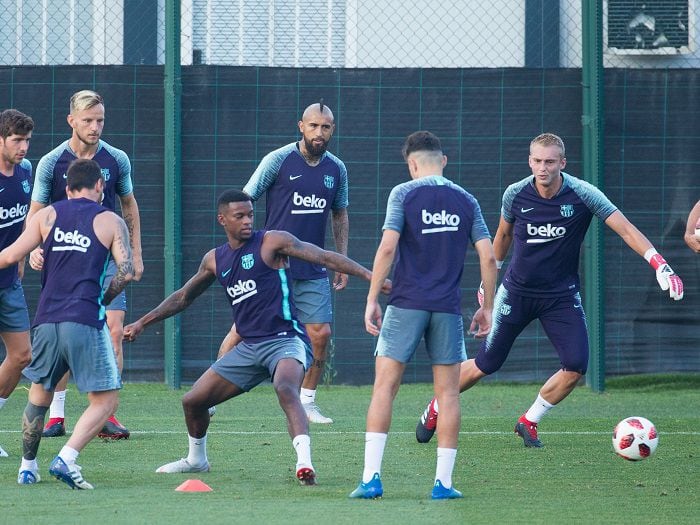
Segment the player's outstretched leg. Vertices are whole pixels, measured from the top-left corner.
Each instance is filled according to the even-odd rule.
[[[438,411],[438,405],[437,398],[433,398],[429,403],[420,418],[416,428],[416,438],[419,443],[428,443],[432,438],[435,433],[437,427]]]

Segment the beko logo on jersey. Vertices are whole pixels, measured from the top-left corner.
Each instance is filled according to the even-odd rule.
[[[566,227],[556,227],[549,223],[541,226],[536,226],[529,223],[527,225],[527,234],[530,236],[539,236],[539,238],[529,239],[526,242],[530,244],[534,244],[550,242],[564,237],[566,233]]]
[[[0,220],[4,221],[10,219],[10,221],[4,224],[0,224],[0,228],[7,227],[18,222],[21,222],[25,217],[27,213],[28,209],[28,205],[22,205],[18,202],[16,205],[10,208],[5,208],[0,205]]]
[[[79,251],[85,253],[91,244],[91,239],[87,236],[80,234],[77,229],[71,232],[65,232],[58,227],[56,227],[54,231],[54,242],[63,244],[60,246],[53,245],[52,251]]]
[[[422,229],[422,234],[450,231],[458,231],[458,226],[460,223],[460,216],[448,213],[444,210],[439,211],[441,212],[432,213],[422,208],[421,213],[422,223],[429,226],[433,225],[436,227]]]
[[[255,280],[249,280],[243,281],[239,279],[237,283],[232,286],[228,286],[226,289],[227,293],[232,299],[231,305],[235,305],[252,296],[257,294],[257,286]]]
[[[313,194],[310,196],[303,196],[295,191],[293,195],[293,199],[292,201],[295,206],[301,206],[306,209],[297,209],[291,210],[291,214],[323,213],[327,203],[326,199],[317,197]]]

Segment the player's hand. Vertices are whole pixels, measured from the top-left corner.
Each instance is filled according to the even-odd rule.
[[[485,337],[490,332],[492,325],[492,310],[481,307],[477,310],[472,319],[469,330],[472,335],[477,338]]]
[[[123,339],[131,342],[136,340],[139,335],[140,335],[144,328],[143,324],[139,321],[130,324],[125,327],[123,331]]]
[[[333,289],[337,291],[344,289],[347,285],[348,281],[348,275],[343,273],[335,272],[333,283]]]
[[[143,275],[144,269],[144,265],[143,261],[142,256],[138,255],[138,256],[134,255],[132,258],[133,270],[133,276],[132,281],[139,281]]]
[[[391,293],[393,285],[391,280],[389,279],[385,279],[383,285],[382,283],[381,293],[387,295]]]
[[[41,271],[43,267],[44,260],[43,255],[43,251],[41,248],[37,248],[30,252],[29,263],[31,268],[37,271]]]
[[[366,307],[364,319],[366,331],[373,336],[378,336],[380,332],[382,323],[382,311],[381,307],[377,301],[368,301]]]
[[[649,262],[651,266],[655,269],[657,282],[663,291],[668,290],[671,298],[677,301],[682,299],[684,294],[683,287],[683,283],[681,279],[671,268],[665,260],[660,254],[656,253],[651,258]]]

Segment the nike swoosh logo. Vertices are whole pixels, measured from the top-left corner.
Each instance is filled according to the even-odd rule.
[[[521,211],[522,213],[526,213],[533,210],[535,208],[528,208],[526,209],[521,207]]]
[[[65,172],[63,175],[64,180],[65,179],[67,179],[67,176]]]
[[[302,177],[302,175],[292,176],[290,174],[289,179],[291,181],[295,180],[297,179],[301,177]]]
[[[222,278],[223,277],[225,277],[231,272],[231,268],[229,268],[229,269],[221,273]]]
[[[6,189],[4,188],[0,188],[0,193],[4,191]]]

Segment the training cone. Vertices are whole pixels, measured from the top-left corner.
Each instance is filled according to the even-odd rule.
[[[175,489],[175,491],[186,492],[209,492],[213,489],[205,483],[199,480],[195,479],[189,479],[184,482]]]

